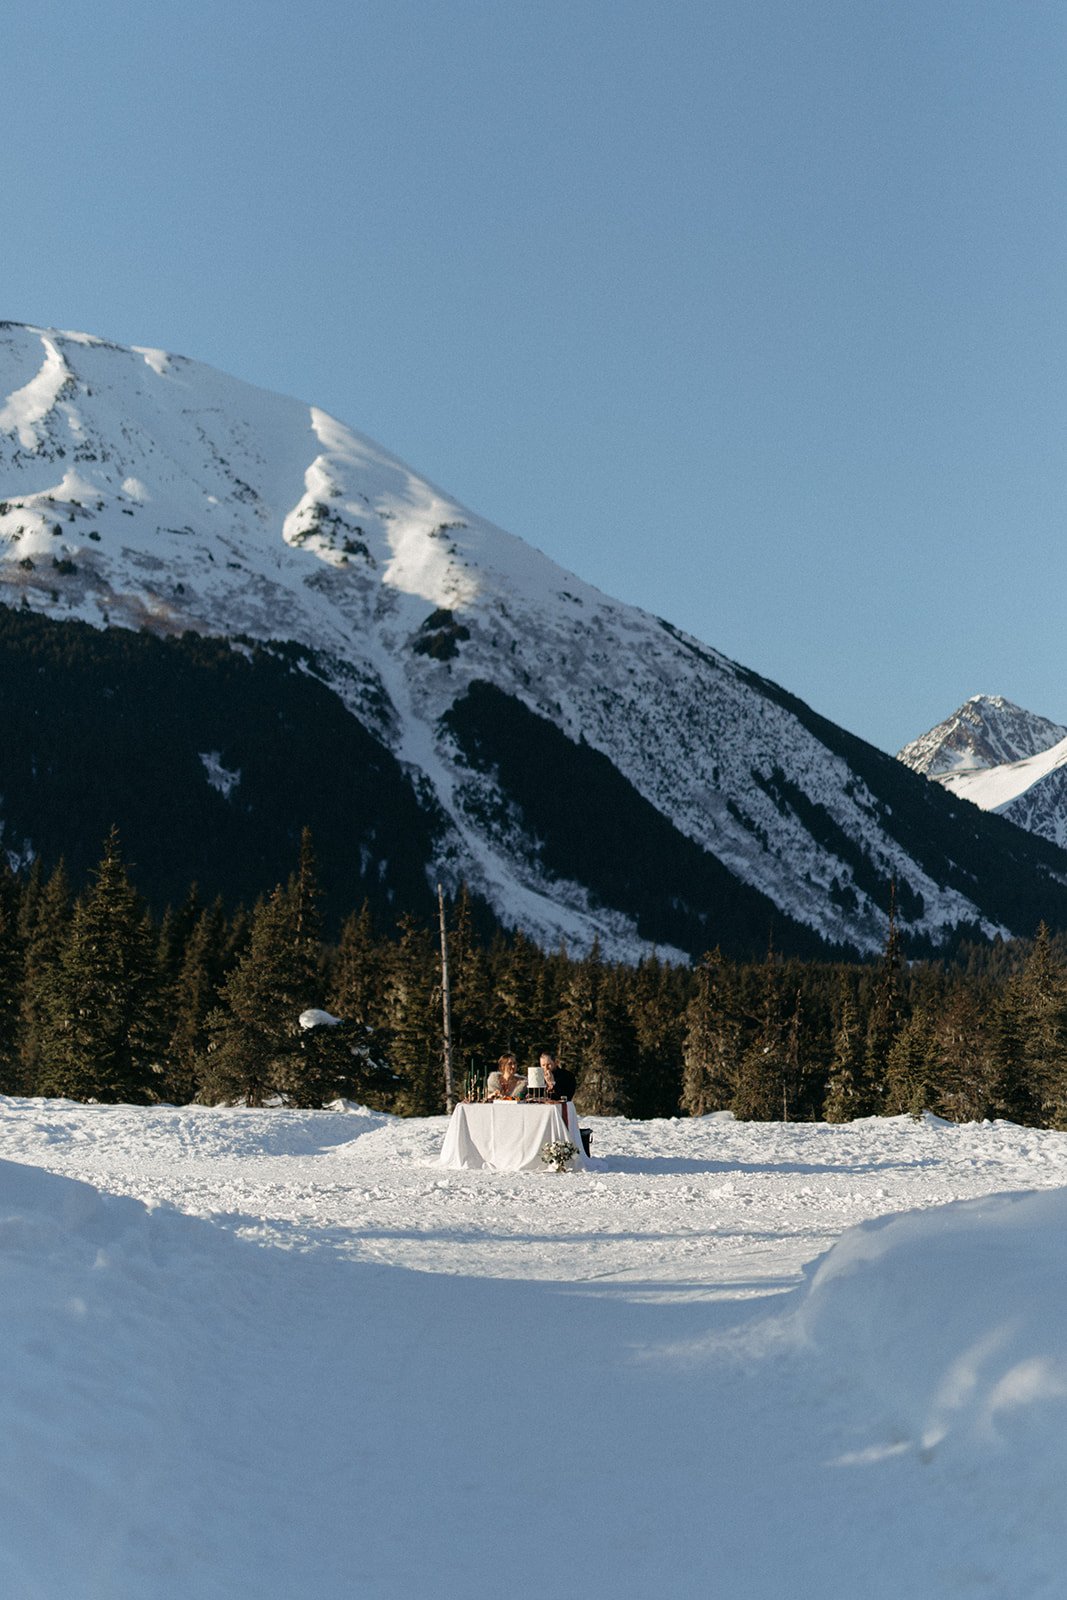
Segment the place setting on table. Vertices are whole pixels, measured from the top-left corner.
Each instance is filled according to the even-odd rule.
[[[509,1053],[501,1057],[495,1070],[486,1074],[468,1073],[464,1083],[464,1099],[453,1109],[438,1165],[458,1169],[485,1168],[498,1171],[570,1171],[589,1167],[589,1131],[580,1128],[573,1102],[575,1078],[545,1050],[525,1075],[519,1073],[516,1058]]]

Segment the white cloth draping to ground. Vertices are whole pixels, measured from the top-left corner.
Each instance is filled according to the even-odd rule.
[[[461,1103],[452,1113],[439,1161],[440,1166],[455,1168],[489,1168],[500,1171],[545,1170],[540,1153],[545,1144],[565,1140],[575,1146],[577,1152],[570,1164],[572,1168],[588,1167],[579,1131],[577,1114],[570,1103],[529,1103],[496,1101],[488,1103]]]

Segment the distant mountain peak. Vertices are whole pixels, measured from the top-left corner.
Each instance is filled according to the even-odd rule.
[[[904,747],[897,758],[917,772],[933,777],[991,768],[1027,759],[1048,750],[1067,736],[1067,728],[1026,710],[1003,697],[978,694],[971,697],[947,719]]]
[[[1067,848],[1067,729],[997,696],[976,695],[966,702],[953,716],[902,750],[898,758],[948,791],[987,812],[993,812],[1062,848]]]

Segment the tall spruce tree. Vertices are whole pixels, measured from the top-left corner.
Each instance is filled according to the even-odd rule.
[[[597,1022],[597,1008],[604,977],[604,967],[598,939],[594,941],[588,957],[571,964],[569,974],[564,984],[556,1023],[558,1042],[557,1053],[562,1065],[574,1073],[580,1087],[591,1058]]]
[[[631,1114],[637,1059],[635,1030],[629,1013],[622,974],[617,968],[602,974],[598,984],[591,1038],[584,1054],[582,1075],[578,1082],[575,1100],[581,1114],[608,1116]]]
[[[992,1008],[986,996],[986,984],[980,987],[957,980],[942,1000],[933,1019],[930,1056],[930,1066],[934,1090],[933,1109],[950,1120],[961,1122],[982,1121],[995,1114],[998,1073],[992,1026]]]
[[[444,1110],[445,1092],[442,1058],[442,1030],[437,952],[428,931],[405,914],[398,921],[399,937],[387,960],[385,984],[385,1012],[388,1046],[388,1064],[398,1080],[397,1108],[408,1115],[434,1115]]]
[[[828,1122],[841,1123],[872,1114],[874,1108],[866,1061],[863,1032],[851,984],[843,979],[823,1111],[823,1118]]]
[[[924,1008],[918,1006],[897,1033],[888,1051],[882,1109],[886,1115],[909,1114],[916,1118],[929,1108],[934,1097],[932,1064],[933,1020]]]
[[[470,1072],[479,1073],[488,1062],[493,1044],[488,961],[475,935],[470,894],[464,882],[451,913],[449,935],[450,988],[454,1070],[457,1083],[461,1083]]]
[[[10,1094],[18,1092],[23,1085],[19,1057],[19,1029],[23,995],[25,968],[21,908],[22,894],[18,881],[7,860],[0,861],[0,1093]]]
[[[996,1068],[992,1096],[992,1103],[995,1114],[1008,1120],[1027,1125],[1035,1125],[1039,1119],[1036,1086],[1032,1083],[1026,1053],[1021,974],[1011,973],[1000,985],[993,1008],[991,1027]]]
[[[211,908],[202,910],[185,943],[179,970],[170,991],[169,1023],[170,1033],[165,1053],[164,1092],[166,1099],[183,1104],[195,1098],[200,1090],[199,1071],[209,1045],[208,1019],[218,1003],[223,976],[222,961],[227,929],[221,901],[217,900]]]
[[[328,998],[329,1008],[354,1027],[371,1034],[379,1027],[381,1018],[383,970],[382,955],[374,935],[373,922],[369,903],[365,900],[358,912],[354,912],[344,921],[332,968]]]
[[[1017,1023],[1021,1045],[1020,1074],[1014,1090],[1024,1119],[1059,1128],[1067,1127],[1067,971],[1054,950],[1049,928],[1041,923],[1016,988]]]
[[[521,1068],[532,1063],[536,1052],[555,1045],[555,1008],[548,994],[550,960],[519,930],[506,937],[501,936],[494,940],[489,953],[490,992],[488,998],[488,1028],[487,1053],[491,1059],[506,1051],[516,1054]]]
[[[59,957],[54,983],[49,985],[38,1075],[38,1093],[75,1099],[141,1103],[158,1098],[158,1080],[153,1071],[151,1030],[147,1014],[155,951],[147,932],[143,909],[123,862],[117,829],[112,829],[89,889],[77,900]]]
[[[759,972],[759,998],[754,1030],[742,1052],[730,1108],[739,1120],[764,1121],[782,1120],[788,1100],[787,1082],[792,1070],[792,1060],[789,1044],[789,1019],[784,1011],[781,972],[772,950],[768,954]]]
[[[300,1014],[319,1005],[322,984],[318,890],[310,834],[304,830],[298,867],[285,887],[279,886],[253,914],[249,946],[222,986],[219,1005],[206,1022],[209,1044],[198,1073],[205,1098],[260,1106],[275,1096],[297,1107],[315,1107],[344,1089],[345,1062],[338,1043],[313,1036],[320,1031],[301,1029]]]
[[[387,964],[381,943],[375,938],[369,903],[365,900],[360,910],[346,918],[330,972],[326,1008],[343,1020],[337,1029],[316,1030],[307,1045],[317,1053],[332,1052],[340,1066],[344,1052],[344,1094],[376,1109],[391,1109],[398,1081],[387,1065],[388,1038],[385,1023],[384,976]]]
[[[167,906],[158,934],[158,962],[162,984],[173,985],[176,981],[181,969],[186,947],[200,919],[204,909],[197,886],[193,883],[179,910]]]
[[[901,940],[896,918],[895,882],[891,887],[886,943],[868,1017],[865,1057],[866,1074],[874,1107],[880,1110],[885,1095],[891,1047],[905,1020],[904,991],[904,965]]]
[[[655,955],[640,962],[628,985],[628,1008],[635,1035],[636,1060],[630,1114],[641,1118],[670,1117],[678,1114],[682,1085],[682,1047],[684,1026],[679,991],[674,972]]]
[[[19,1046],[19,1077],[24,1093],[43,1094],[42,1069],[61,953],[68,935],[71,910],[71,888],[62,859],[45,882],[35,887],[30,907],[24,911],[23,923],[24,969],[20,1015]]]
[[[343,1036],[351,1055],[351,1095],[365,1103],[382,1108],[391,1103],[390,1096],[397,1084],[387,1064],[389,1050],[385,990],[388,958],[381,942],[375,938],[369,902],[365,901],[360,909],[345,920],[332,969],[327,1005],[329,1010],[343,1019],[345,1032]]]
[[[801,1113],[804,1102],[804,1085],[805,1073],[802,1055],[802,993],[799,987],[794,991],[792,1005],[785,1023],[783,1043],[782,1104],[782,1120],[787,1121],[796,1119]]]
[[[684,1013],[682,1108],[688,1115],[699,1116],[728,1108],[734,1096],[741,1053],[741,1030],[726,965],[720,950],[716,949],[703,957],[694,974],[694,990]]]

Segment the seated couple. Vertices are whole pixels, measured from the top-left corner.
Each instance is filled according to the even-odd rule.
[[[527,1096],[528,1080],[519,1074],[516,1056],[509,1053],[499,1057],[498,1069],[489,1074],[487,1081],[487,1097],[490,1101],[499,1099],[522,1100]],[[539,1057],[539,1065],[544,1081],[544,1097],[549,1100],[573,1099],[576,1083],[574,1075],[566,1068],[562,1068],[549,1052],[541,1051]]]

